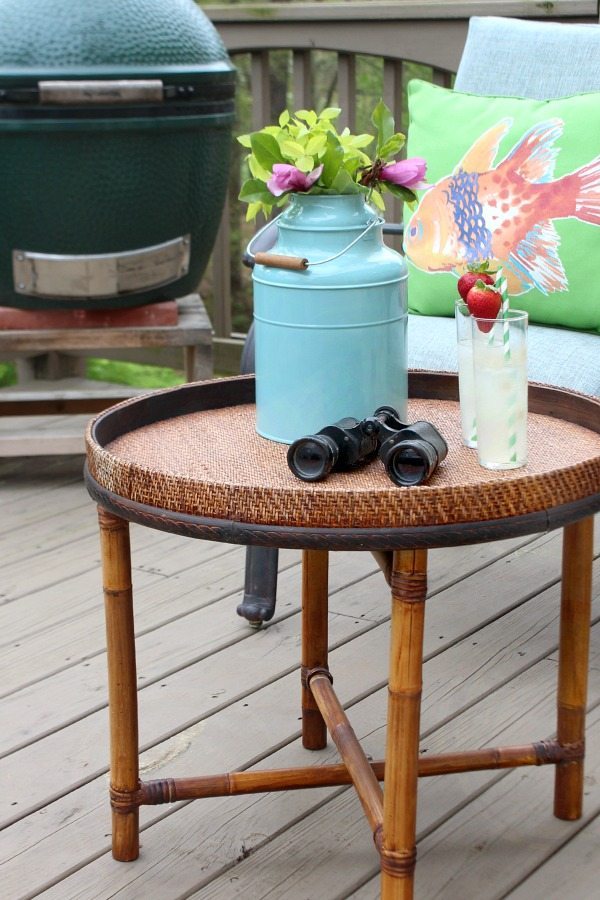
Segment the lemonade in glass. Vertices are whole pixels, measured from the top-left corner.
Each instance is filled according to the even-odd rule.
[[[527,461],[527,399],[528,395],[527,372],[527,313],[519,310],[508,310],[504,318],[482,319],[471,317],[473,373],[478,460],[482,466],[492,469],[510,469],[525,465]]]

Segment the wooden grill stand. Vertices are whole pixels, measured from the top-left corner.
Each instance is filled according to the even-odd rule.
[[[115,314],[111,326],[52,327],[0,327],[0,361],[16,361],[20,384],[0,389],[0,417],[11,417],[7,423],[0,422],[0,456],[54,454],[78,454],[84,451],[83,422],[66,418],[100,411],[129,396],[144,393],[143,389],[89,380],[83,377],[85,358],[91,356],[182,368],[187,382],[213,377],[211,324],[199,294],[191,294],[177,300],[177,319],[176,324],[130,324],[137,311],[143,323],[142,310],[152,323],[147,307],[130,310],[105,311],[105,315]],[[16,416],[52,416],[43,432],[21,420],[13,421]],[[64,317],[70,311],[50,310],[44,314],[51,324],[53,314]],[[39,378],[38,363],[43,363],[44,375]],[[99,310],[91,313],[100,316],[103,311]]]
[[[111,755],[111,800],[113,824],[113,857],[123,861],[135,860],[139,852],[139,806],[209,797],[353,783],[370,824],[381,859],[382,900],[408,900],[412,898],[416,852],[417,777],[487,769],[550,764],[556,765],[554,815],[571,821],[582,815],[584,739],[590,621],[593,518],[587,517],[564,527],[556,739],[523,745],[419,756],[419,727],[422,681],[424,611],[427,582],[427,551],[423,549],[395,550],[391,570],[392,604],[386,761],[369,762],[336,696],[327,664],[327,550],[303,550],[302,669],[302,729],[304,746],[311,750],[325,747],[327,728],[342,757],[343,764],[147,781],[139,780],[135,649],[128,522],[99,507],[107,634]],[[385,772],[385,792],[379,785]]]

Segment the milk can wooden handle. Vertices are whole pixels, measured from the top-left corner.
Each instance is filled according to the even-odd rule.
[[[308,259],[304,258],[261,252],[257,252],[254,256],[255,263],[267,266],[293,270],[304,270],[308,268]]]

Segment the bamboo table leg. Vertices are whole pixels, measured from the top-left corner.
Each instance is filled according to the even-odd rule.
[[[328,670],[328,552],[323,550],[304,550],[302,557],[302,726],[303,747],[313,750],[325,748],[327,741],[327,728],[316,702],[308,685],[310,675],[316,670]]]
[[[593,548],[593,517],[588,518],[564,527],[563,539],[562,580],[557,709],[557,738],[559,745],[584,745],[591,613],[591,591]],[[574,820],[582,815],[584,776],[584,759],[562,761],[556,766],[554,813],[559,819]]]
[[[417,790],[425,601],[427,585],[427,551],[422,549],[395,552],[391,579],[392,591],[391,637],[383,823],[379,846],[381,857],[381,900],[410,900],[413,896],[414,870],[416,859],[416,830]]]
[[[102,557],[107,643],[110,730],[110,790],[112,813],[112,838],[113,858],[122,861],[131,861],[139,856],[139,802],[137,797],[139,786],[137,695],[129,526],[126,522],[99,507],[99,519]]]

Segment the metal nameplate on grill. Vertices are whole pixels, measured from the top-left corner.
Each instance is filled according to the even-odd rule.
[[[123,253],[88,255],[61,255],[38,253],[22,250],[12,250],[14,289],[16,293],[51,298],[106,298],[148,290],[172,283],[188,273],[190,260],[190,234],[160,244]]]
[[[158,79],[132,80],[116,80],[42,81],[38,82],[39,101],[42,103],[64,105],[110,104],[140,102],[162,102],[164,97],[164,88],[162,80]]]

